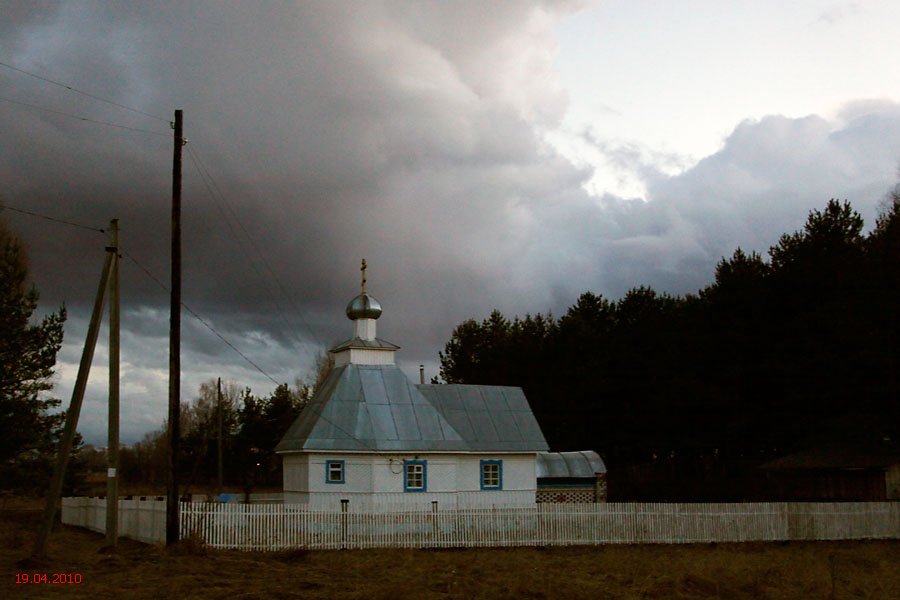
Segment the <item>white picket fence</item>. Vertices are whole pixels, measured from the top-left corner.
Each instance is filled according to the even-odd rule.
[[[216,505],[196,503],[182,507],[182,536],[195,535],[213,547],[252,550],[278,550],[292,548],[460,547],[572,545],[619,543],[669,543],[900,538],[900,503],[623,504],[536,504],[526,507],[451,509],[380,510],[376,512],[317,511],[298,505]]]
[[[196,536],[211,547],[268,551],[295,548],[323,549],[393,547],[472,547],[570,545],[620,543],[669,543],[900,538],[900,502],[867,502],[863,503],[775,503],[673,504],[619,503],[595,504],[533,504],[526,506],[489,508],[383,507],[377,510],[316,510],[304,505],[278,504],[181,503],[181,537]],[[164,542],[165,503],[160,501],[120,501],[120,535],[152,543]],[[105,523],[105,499],[64,498],[62,522],[103,532]]]

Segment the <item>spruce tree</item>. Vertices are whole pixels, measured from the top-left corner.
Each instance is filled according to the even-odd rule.
[[[4,222],[0,220],[0,433],[0,487],[21,487],[19,471],[30,472],[28,478],[33,479],[39,475],[30,471],[36,462],[49,462],[64,419],[64,414],[48,414],[49,410],[58,406],[61,401],[45,396],[52,388],[51,378],[63,337],[63,326],[66,316],[65,307],[45,316],[36,324],[33,314],[37,307],[39,295],[34,286],[28,284],[28,263],[26,250],[21,240],[11,232]]]

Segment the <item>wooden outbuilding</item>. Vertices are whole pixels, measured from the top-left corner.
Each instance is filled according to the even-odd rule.
[[[602,459],[595,451],[560,452],[542,452],[537,455],[537,502],[566,503],[582,503],[605,502],[607,497],[606,467]]]
[[[766,496],[774,500],[795,501],[871,501],[900,500],[900,450],[886,444],[881,446],[861,446],[841,445],[821,446],[779,458],[764,464],[760,468],[766,475]]]

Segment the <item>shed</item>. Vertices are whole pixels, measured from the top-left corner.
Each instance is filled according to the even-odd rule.
[[[607,496],[606,467],[602,459],[594,450],[567,452],[544,452],[538,453],[536,462],[537,490],[536,498],[538,502],[555,502],[559,503],[580,502],[605,502]]]
[[[900,500],[900,448],[886,444],[870,445],[832,444],[809,449],[779,458],[763,464],[759,467],[766,475],[769,498],[788,501],[871,501]]]

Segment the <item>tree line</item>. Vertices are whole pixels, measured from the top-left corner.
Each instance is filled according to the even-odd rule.
[[[766,257],[739,248],[716,265],[713,282],[693,295],[674,296],[640,285],[614,301],[586,291],[561,317],[540,314],[509,318],[496,311],[480,322],[471,318],[457,326],[440,357],[443,382],[522,386],[552,450],[598,450],[612,468],[683,456],[697,464],[711,456],[719,460],[762,459],[823,443],[900,439],[898,364],[900,276],[900,187],[890,194],[872,231],[864,235],[864,221],[848,202],[829,201],[823,210],[812,210],[803,229],[782,236]]]
[[[260,397],[232,381],[223,384],[219,401],[216,380],[201,385],[197,396],[181,410],[181,433],[179,460],[179,477],[184,493],[203,493],[219,491],[219,445],[222,449],[222,485],[230,489],[239,488],[247,492],[259,486],[281,486],[281,464],[273,449],[312,396],[314,385],[300,382],[293,388],[286,384],[278,385],[270,395]],[[142,484],[159,487],[165,484],[168,455],[167,424],[163,423],[160,429],[146,434],[141,442],[120,448],[120,480],[126,484]]]
[[[327,377],[334,365],[333,356],[322,352],[317,357],[314,371],[306,380],[297,378],[294,388],[285,383],[278,386],[267,396],[255,396],[249,388],[243,388],[234,381],[222,382],[220,398],[218,383],[214,379],[200,385],[196,398],[182,407],[180,427],[181,434],[178,469],[182,493],[219,493],[219,447],[221,443],[221,483],[224,488],[241,490],[248,493],[259,487],[279,487],[283,484],[281,459],[273,450]],[[158,488],[165,484],[168,459],[167,423],[163,422],[159,429],[146,434],[140,442],[120,448],[119,460],[121,481],[126,484],[138,484]]]
[[[181,435],[178,468],[182,493],[219,493],[219,447],[221,443],[221,485],[229,489],[240,489],[247,493],[260,486],[273,487],[282,485],[281,460],[275,452],[275,447],[334,367],[334,360],[330,354],[320,353],[316,359],[314,372],[305,379],[298,378],[293,387],[285,383],[278,386],[268,396],[260,396],[232,381],[222,381],[220,397],[218,381],[212,380],[201,384],[196,397],[181,407]],[[160,428],[146,434],[141,441],[119,449],[119,469],[122,483],[160,487],[165,484],[168,465],[168,426],[164,421]]]

